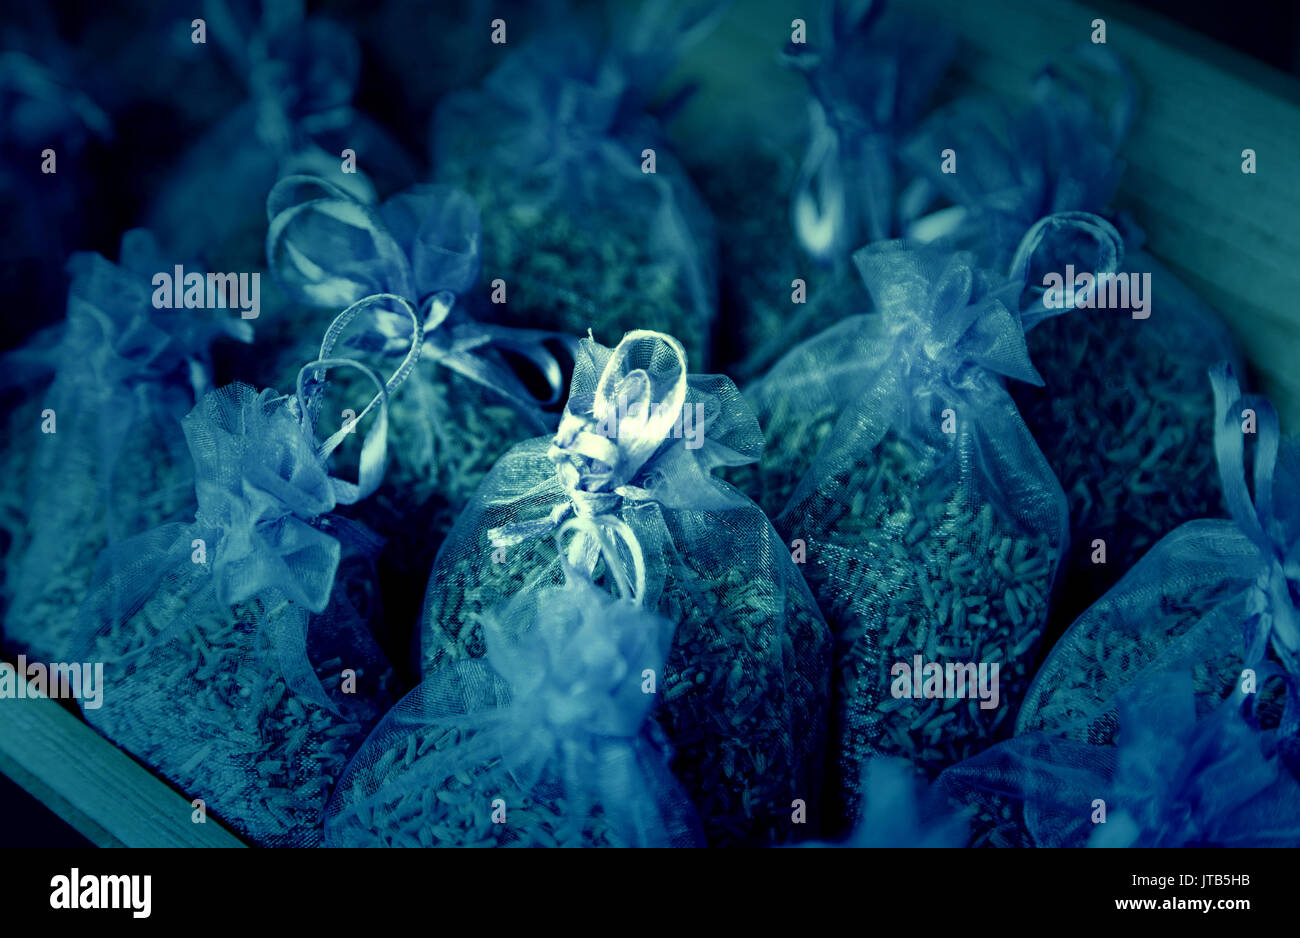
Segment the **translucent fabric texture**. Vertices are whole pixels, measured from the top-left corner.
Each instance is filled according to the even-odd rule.
[[[253,327],[227,310],[159,309],[153,303],[153,275],[174,270],[148,231],[139,228],[124,234],[117,264],[91,252],[74,254],[67,266],[71,281],[65,322],[38,337],[36,350],[14,353],[34,390],[11,420],[15,439],[27,441],[8,450],[8,490],[16,497],[4,519],[12,540],[7,565],[5,638],[12,647],[52,660],[65,660],[79,602],[85,594],[97,558],[107,545],[176,517],[188,507],[193,491],[192,466],[180,441],[180,420],[210,384],[210,346],[220,336],[250,342]]]
[[[844,316],[867,312],[868,299],[851,264],[851,251],[898,232],[898,138],[919,119],[952,57],[955,38],[946,30],[883,10],[883,4],[859,4],[856,10],[837,0],[825,0],[818,17],[808,20],[806,42],[787,45],[783,61],[807,77],[809,125],[802,133],[805,151],[796,168],[779,145],[747,139],[741,152],[735,142],[715,144],[720,151],[696,171],[717,221],[723,300],[718,359],[739,382],[758,377],[789,349]],[[795,301],[796,281],[803,281],[804,295]]]
[[[565,353],[577,340],[532,329],[518,329],[479,322],[465,296],[477,281],[481,262],[481,223],[477,206],[467,194],[446,185],[415,185],[380,204],[355,196],[321,177],[304,174],[283,177],[268,195],[267,260],[276,279],[295,303],[332,309],[377,292],[401,298],[418,310],[424,327],[419,366],[391,403],[394,420],[393,460],[384,485],[361,509],[361,518],[395,544],[386,559],[404,582],[423,581],[445,534],[483,476],[512,444],[555,427],[555,415],[543,409],[561,399]],[[339,340],[339,351],[380,368],[410,352],[410,328],[401,314],[390,310],[365,320],[366,329]],[[290,338],[280,372],[314,352],[297,336]]]
[[[693,800],[710,843],[780,843],[802,832],[792,821],[792,800],[801,799],[814,819],[820,781],[830,644],[826,626],[783,544],[758,506],[711,474],[715,468],[753,461],[763,444],[757,424],[733,383],[721,376],[687,375],[685,352],[675,338],[637,330],[611,350],[590,339],[582,342],[567,407],[557,435],[517,445],[496,464],[456,523],[431,572],[422,620],[424,674],[431,677],[454,661],[484,656],[484,616],[511,595],[561,585],[566,562],[678,624],[664,670],[658,677],[655,717],[673,745],[673,771]],[[570,538],[562,556],[551,536],[561,526]]]
[[[810,140],[791,206],[795,230],[802,248],[823,263],[845,262],[853,249],[899,234],[896,218],[898,137],[920,117],[956,51],[956,36],[941,25],[885,11],[885,3],[851,3],[840,0],[824,0],[818,19],[808,26],[813,41],[787,45],[786,62],[805,73],[810,90]]]
[[[1300,619],[1300,449],[1294,439],[1279,439],[1276,414],[1266,400],[1241,394],[1230,367],[1223,363],[1211,372],[1216,403],[1214,448],[1231,520],[1199,520],[1183,525],[1161,540],[1116,586],[1074,623],[1053,649],[1024,699],[1015,740],[951,773],[956,798],[994,800],[1023,814],[1023,826],[1038,845],[1300,845],[1300,762],[1297,758],[1300,712],[1297,651]],[[1111,815],[1105,827],[1092,823],[1095,798],[1103,798]],[[1253,452],[1249,474],[1244,453],[1249,441]],[[1248,431],[1247,413],[1254,414],[1258,425]],[[1113,815],[1121,811],[1122,822],[1111,828]]]
[[[904,235],[914,240],[940,241],[954,248],[973,251],[989,268],[1006,269],[1025,230],[1040,218],[1057,212],[1080,211],[1099,213],[1108,207],[1125,166],[1118,153],[1132,119],[1134,93],[1131,79],[1119,58],[1102,46],[1089,45],[1063,56],[1035,77],[1025,109],[1014,113],[1002,102],[976,98],[961,99],[933,113],[901,146],[900,157],[918,178],[906,195]],[[1098,87],[1108,83],[1120,85],[1108,106],[1096,101]],[[941,155],[951,148],[957,162],[947,166]]]
[[[123,543],[110,553],[80,614],[78,654],[106,664],[103,706],[82,709],[88,721],[253,842],[269,846],[310,846],[319,842],[326,798],[348,758],[392,700],[391,674],[366,625],[377,612],[377,594],[367,563],[377,544],[361,530],[330,517],[337,493],[293,399],[235,384],[211,393],[186,419],[186,436],[196,463],[198,508],[194,522],[167,524]],[[356,690],[346,689],[349,670]]]
[[[484,619],[485,657],[453,661],[431,674],[386,716],[351,763],[331,801],[326,828],[327,846],[701,846],[704,839],[690,802],[669,770],[666,740],[649,715],[656,698],[644,690],[645,673],[661,674],[676,625],[628,600],[612,596],[577,574],[560,587],[518,594]]]
[[[1185,522],[1223,512],[1209,450],[1200,443],[1208,433],[1212,405],[1203,374],[1225,355],[1236,356],[1234,340],[1215,311],[1141,247],[1143,235],[1128,219],[1118,219],[1129,247],[1118,278],[1074,309],[1059,296],[1053,309],[1044,307],[1043,275],[1067,279],[1075,275],[1062,263],[1038,269],[1031,281],[1033,300],[1023,312],[1031,358],[1047,383],[1042,387],[1014,386],[1013,398],[1067,494],[1072,541],[1051,631],[1056,635],[1116,582],[1161,536]],[[1043,215],[1067,211],[1106,212],[1125,168],[1118,154],[1135,112],[1135,87],[1122,61],[1098,44],[1061,56],[1035,79],[1028,106],[1014,115],[1001,105],[966,99],[935,115],[904,148],[905,160],[924,178],[914,192],[913,208],[926,203],[924,193],[937,194],[942,208],[917,209],[907,228],[909,236],[974,250],[989,265],[1005,270],[1023,231]],[[945,147],[957,152],[958,172],[946,174],[936,156]]]
[[[195,520],[165,524],[117,545],[104,556],[79,615],[74,651],[82,660],[104,662],[104,697],[100,706],[82,706],[87,721],[257,845],[306,846],[319,844],[327,795],[351,754],[395,698],[391,670],[371,635],[371,623],[381,615],[372,563],[381,543],[364,528],[335,514],[336,507],[363,499],[377,488],[386,442],[388,393],[406,376],[400,370],[385,384],[366,370],[379,392],[356,416],[359,423],[378,407],[377,415],[362,443],[357,482],[332,475],[327,459],[354,432],[346,426],[317,443],[318,403],[326,370],[356,363],[324,359],[304,367],[294,396],[233,384],[207,394],[184,420],[185,438],[195,465]]]
[[[722,3],[690,3],[674,11],[666,0],[646,0],[634,14],[619,5],[609,5],[608,39],[602,38],[599,26],[574,14],[562,29],[529,40],[507,55],[480,87],[447,95],[437,106],[431,145],[437,178],[469,191],[482,209],[484,230],[482,294],[495,296],[489,310],[498,322],[581,335],[591,330],[598,340],[610,344],[631,328],[650,327],[678,336],[687,347],[707,358],[717,298],[713,222],[685,172],[674,159],[655,120],[645,111],[648,100],[682,52],[708,33],[721,13]]]
[[[232,72],[247,86],[248,100],[211,129],[181,160],[152,205],[151,224],[186,255],[201,255],[218,269],[252,270],[262,267],[263,199],[280,175],[303,171],[327,173],[340,184],[363,194],[374,182],[387,191],[415,177],[415,165],[386,131],[350,106],[360,73],[360,47],[346,28],[323,18],[303,18],[300,8],[267,3],[260,21],[241,21],[218,3],[210,5],[218,16],[209,26],[214,46],[228,56]],[[360,173],[343,172],[344,150],[353,151]]]
[[[860,782],[865,761],[878,754],[906,758],[930,775],[1011,733],[1015,706],[1029,683],[1066,534],[1064,495],[1004,387],[1004,379],[1041,382],[1029,359],[1016,307],[1023,283],[998,277],[980,268],[970,254],[896,241],[878,243],[856,253],[854,259],[877,313],[845,319],[793,350],[746,393],[769,437],[759,470],[743,477],[787,543],[803,546],[804,574],[836,638],[831,728],[830,831],[845,834],[865,815]],[[922,677],[936,666],[950,676],[947,697],[925,687]]]

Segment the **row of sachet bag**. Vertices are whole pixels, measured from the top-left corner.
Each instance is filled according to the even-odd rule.
[[[1002,190],[949,192],[939,245],[884,240],[852,254],[870,315],[847,315],[791,352],[741,396],[726,378],[689,376],[684,345],[662,332],[633,332],[614,349],[566,337],[592,315],[581,303],[546,333],[476,317],[478,206],[448,187],[419,187],[384,202],[320,176],[286,175],[268,199],[268,263],[287,294],[304,307],[345,308],[318,348],[295,327],[274,369],[297,383],[289,396],[238,385],[208,392],[207,344],[241,326],[152,309],[148,277],[164,266],[147,234],[129,233],[118,265],[79,255],[61,346],[37,348],[19,362],[56,372],[45,402],[61,424],[33,455],[28,517],[7,588],[37,597],[10,605],[5,641],[55,656],[60,645],[111,664],[113,693],[88,719],[257,843],[311,844],[325,835],[341,843],[774,843],[860,828],[906,785],[884,786],[873,810],[863,769],[879,755],[896,755],[978,805],[969,821],[979,842],[1079,841],[1087,827],[1044,833],[1044,815],[1092,818],[1098,798],[1134,818],[1132,842],[1172,836],[1163,814],[1190,798],[1204,809],[1186,843],[1294,837],[1290,746],[1294,745],[1294,507],[1270,476],[1294,471],[1266,405],[1245,408],[1228,369],[1216,372],[1219,414],[1196,411],[1206,368],[1226,347],[1214,316],[1144,254],[1129,254],[1127,270],[1157,270],[1156,330],[1083,309],[1052,317],[1035,284],[1039,271],[1123,269],[1123,239],[1107,221],[1075,210],[1115,161],[1062,167],[1088,146],[996,149],[984,113],[957,108],[945,126],[973,129],[972,154],[1043,159],[1050,201],[1020,205]],[[1219,466],[1232,521],[1219,523],[1212,576],[1166,544],[1132,568],[1144,545],[1111,543],[1128,578],[1082,617],[1030,685],[1065,563],[1092,479],[1066,477],[1059,436],[1025,424],[1003,378],[1039,383],[1032,337],[1057,329],[1057,348],[1099,321],[1120,362],[1153,345],[1177,366],[1184,399],[1144,402],[1143,370],[1102,376],[1129,384],[1133,412],[1100,412],[1092,443],[1115,476],[1151,468],[1160,484],[1142,503],[1188,522],[1186,491],[1218,488],[1182,454]],[[442,544],[408,509],[442,499],[431,524],[454,524],[431,575],[420,630],[423,684],[389,712],[399,689],[370,632],[383,615],[373,570],[380,540],[351,518],[386,495],[370,526],[405,543]],[[1127,713],[1140,735],[1177,711],[1190,757],[1207,758],[1197,735],[1211,732],[1226,759],[1249,759],[1258,788],[1228,792],[1215,771],[1179,776],[1212,792],[1144,788],[1117,731]],[[893,665],[922,658],[1000,665],[1000,704],[893,696]],[[556,61],[531,50],[479,95],[536,83],[533,120],[592,113],[571,97],[593,88],[567,73],[551,87],[539,79]],[[1191,671],[1190,717],[1163,688],[1144,712],[1123,701],[1181,667]],[[548,405],[561,397],[557,345],[577,360],[558,434]],[[326,396],[341,389],[353,418],[318,441]],[[1255,486],[1246,486],[1230,430],[1256,445]],[[1083,801],[1023,806],[1068,789],[1052,773],[1069,771]],[[180,423],[195,469],[190,496],[177,422],[190,399],[199,403]],[[1097,343],[1077,342],[1076,373],[1092,369]],[[1070,397],[1070,374],[1048,374],[1051,399]],[[520,359],[547,379],[542,394],[521,382]],[[1007,124],[1041,129],[1044,106]],[[1063,101],[1060,83],[1044,81],[1039,101]],[[1079,125],[1047,140],[1095,141]],[[654,254],[682,236],[674,221]],[[556,160],[590,168],[586,151]]]
[[[440,551],[430,576],[420,628],[422,684],[392,707],[394,679],[372,636],[375,537],[333,509],[365,502],[384,468],[389,397],[415,354],[388,381],[329,347],[304,367],[292,396],[235,384],[209,393],[182,422],[197,474],[195,520],[165,524],[109,548],[78,614],[72,656],[106,664],[104,702],[85,717],[256,843],[630,845],[781,843],[861,825],[875,810],[867,770],[882,756],[900,757],[957,801],[973,830],[1009,844],[1084,838],[1098,799],[1125,818],[1135,842],[1288,842],[1295,808],[1293,664],[1297,454],[1266,401],[1243,396],[1227,363],[1214,368],[1216,450],[1232,520],[1196,520],[1173,531],[1070,628],[1041,669],[1034,668],[1066,537],[1064,496],[996,373],[998,348],[1025,344],[1011,301],[1023,287],[972,267],[968,255],[892,242],[859,253],[864,277],[878,259],[906,328],[890,328],[890,315],[844,321],[793,352],[749,397],[812,419],[823,399],[785,376],[848,371],[829,386],[855,389],[775,520],[714,470],[740,469],[764,496],[764,462],[775,459],[777,482],[800,452],[766,453],[755,412],[728,378],[688,374],[685,350],[670,335],[632,331],[613,350],[584,339],[558,432],[513,446],[479,486]],[[1003,678],[991,709],[974,697],[897,694],[895,665],[913,658],[999,665]],[[318,441],[318,403],[326,369],[357,370],[376,388],[357,421]],[[387,306],[405,309],[420,349],[419,317],[397,298],[383,295],[348,307],[331,333]],[[362,434],[356,483],[331,475],[330,454],[353,434]],[[927,321],[952,327],[965,342],[941,350]],[[1155,787],[1177,742],[1178,786]],[[909,790],[893,777],[883,798]],[[944,411],[962,414],[951,433]]]

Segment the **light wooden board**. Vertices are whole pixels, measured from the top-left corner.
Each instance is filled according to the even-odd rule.
[[[242,842],[209,817],[205,824],[193,824],[189,802],[55,701],[47,698],[0,699],[0,769],[96,845],[142,847],[242,847]]]
[[[961,91],[992,92],[1011,100],[1024,99],[1031,76],[1060,50],[1089,39],[1094,17],[1107,20],[1107,44],[1127,61],[1139,85],[1140,107],[1122,156],[1128,164],[1118,200],[1148,232],[1148,247],[1223,315],[1282,415],[1284,431],[1300,434],[1300,258],[1300,82],[1149,13],[1115,3],[1081,3],[1066,0],[895,0],[893,6],[951,26],[963,39],[955,81]],[[680,69],[681,76],[699,75],[703,89],[675,128],[680,137],[721,136],[736,130],[759,132],[795,145],[804,122],[803,80],[777,64],[776,53],[789,38],[791,21],[817,9],[809,0],[748,0],[735,4],[716,34],[695,48]],[[1241,151],[1249,146],[1257,152],[1258,173],[1241,173]]]

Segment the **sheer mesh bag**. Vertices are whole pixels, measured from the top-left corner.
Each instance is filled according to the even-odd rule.
[[[1024,280],[1001,278],[979,267],[970,254],[898,241],[875,244],[854,256],[877,313],[845,319],[793,350],[747,392],[769,437],[760,467],[737,478],[757,496],[784,538],[803,548],[805,576],[836,637],[830,746],[839,755],[830,780],[832,830],[843,833],[861,817],[860,779],[864,762],[873,755],[902,756],[930,776],[1011,732],[1015,705],[1028,684],[1067,532],[1062,491],[1006,391],[1003,378],[1042,383],[1030,363],[1017,310]],[[1051,218],[1025,235],[1027,258],[1048,238],[1093,223],[1089,217]],[[940,686],[927,686],[921,678],[938,668],[944,673]]]
[[[681,344],[660,333],[636,330],[611,351],[590,339],[582,344],[564,417],[556,437],[519,444],[496,464],[450,533],[431,574],[421,626],[426,676],[456,660],[484,655],[483,616],[506,596],[560,584],[563,560],[546,534],[571,515],[579,525],[566,549],[569,562],[604,584],[627,581],[631,594],[678,625],[659,686],[655,716],[674,748],[673,771],[691,796],[711,843],[770,843],[798,833],[793,802],[800,799],[811,818],[817,799],[823,748],[829,642],[824,622],[781,541],[758,506],[710,474],[713,468],[752,461],[762,445],[758,427],[734,385],[725,377],[688,375]]]
[[[683,52],[710,31],[724,8],[719,3],[692,3],[674,12],[665,0],[647,0],[634,14],[612,4],[607,40],[594,23],[578,19],[520,46],[478,88],[449,95],[438,104],[431,144],[437,178],[463,188],[477,200],[484,217],[484,293],[494,291],[506,301],[489,306],[496,321],[581,335],[591,330],[599,341],[613,342],[627,330],[645,325],[677,336],[694,353],[706,359],[716,310],[716,272],[712,219],[646,108],[649,98]]]
[[[385,384],[364,366],[341,358],[315,361],[300,372],[296,395],[285,396],[235,383],[207,394],[184,420],[185,437],[195,464],[196,511],[193,522],[165,524],[114,547],[101,563],[78,619],[77,654],[105,664],[103,704],[82,707],[88,722],[259,845],[306,846],[320,843],[327,794],[352,753],[394,699],[391,671],[369,630],[381,615],[372,567],[380,543],[362,527],[334,514],[336,508],[372,493],[383,471],[388,393],[403,379],[413,360]],[[331,476],[327,459],[356,429],[344,425],[319,445],[314,435],[326,370],[346,366],[363,370],[380,391],[357,415],[358,423],[377,408],[374,426],[361,445],[357,483]]]
[[[179,421],[210,386],[210,344],[221,335],[249,341],[252,327],[224,311],[160,308],[153,303],[155,274],[174,270],[149,232],[138,228],[124,234],[117,264],[91,252],[75,254],[67,265],[71,276],[66,321],[47,336],[52,341],[36,356],[42,363],[30,373],[37,388],[14,415],[15,443],[6,453],[10,502],[3,522],[12,537],[6,565],[8,606],[4,622],[5,641],[11,648],[50,660],[66,660],[79,605],[91,581],[98,557],[108,545],[183,514],[193,495],[193,476],[189,456],[179,442]]]
[[[1126,248],[1116,278],[1092,288],[1043,289],[1043,275],[1074,280],[1063,259],[1033,271],[1034,300],[1023,316],[1031,358],[1046,384],[1014,384],[1012,397],[1066,493],[1070,516],[1071,542],[1051,631],[1056,635],[1099,597],[1159,539],[1183,522],[1223,512],[1210,451],[1200,443],[1209,431],[1212,401],[1203,375],[1226,354],[1235,356],[1234,341],[1217,313],[1143,248],[1144,235],[1131,219],[1118,217]],[[1126,66],[1103,46],[1090,45],[1061,56],[1035,78],[1027,106],[1018,113],[978,100],[962,100],[932,117],[903,149],[905,161],[921,176],[913,202],[922,204],[921,191],[931,188],[947,206],[910,220],[907,235],[973,251],[983,262],[1001,270],[1015,264],[1020,234],[1049,212],[1107,213],[1125,167],[1118,154],[1136,110],[1135,88]],[[945,147],[958,152],[959,172],[945,174],[935,156]]]
[[[999,819],[997,837],[1046,845],[1296,845],[1300,840],[1298,647],[1300,594],[1300,500],[1300,452],[1294,440],[1279,440],[1277,416],[1266,400],[1241,394],[1231,368],[1223,362],[1211,374],[1216,404],[1214,450],[1231,519],[1189,521],[1166,536],[1068,630],[1052,651],[1029,689],[1017,721],[1018,737],[946,774],[954,799],[977,802]],[[1255,436],[1253,469],[1248,483],[1244,443]],[[1099,823],[1097,798],[1105,805],[1106,824]],[[1258,426],[1243,433],[1252,413]]]
[[[484,618],[485,657],[453,660],[430,675],[385,718],[355,757],[331,800],[325,842],[334,846],[696,846],[704,840],[692,806],[669,769],[666,739],[649,715],[656,697],[646,692],[645,675],[662,673],[675,624],[629,600],[612,596],[572,570],[563,586],[520,592]]]

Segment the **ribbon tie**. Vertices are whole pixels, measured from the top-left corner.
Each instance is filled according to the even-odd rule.
[[[575,533],[565,555],[569,564],[590,576],[602,556],[625,597],[641,597],[645,582],[645,561],[635,533],[619,514],[627,503],[722,509],[747,504],[746,498],[713,482],[708,472],[715,465],[738,465],[755,460],[762,436],[753,415],[739,406],[728,408],[726,399],[740,394],[727,379],[687,376],[685,351],[677,340],[658,331],[630,331],[612,352],[585,339],[574,378],[574,388],[547,453],[565,495],[544,518],[518,522],[487,532],[493,547],[510,546],[559,529],[559,535]],[[685,409],[692,406],[702,415],[695,428],[699,447],[687,449]]]
[[[424,356],[530,409],[555,404],[563,391],[563,367],[547,342],[573,352],[573,338],[562,334],[481,324],[458,312],[456,299],[477,284],[480,268],[481,223],[477,206],[467,194],[447,185],[418,185],[376,206],[320,177],[302,174],[283,177],[268,194],[267,260],[279,284],[297,301],[316,306],[348,305],[368,295],[387,293],[405,298],[423,313]],[[406,352],[404,317],[379,315],[372,335],[351,340],[350,344],[392,355]],[[534,395],[500,355],[501,350],[524,358],[534,366],[548,389],[544,395]]]
[[[1230,514],[1244,535],[1259,549],[1261,564],[1255,595],[1259,621],[1252,626],[1259,631],[1247,635],[1247,653],[1263,653],[1262,642],[1269,641],[1292,675],[1300,674],[1300,560],[1300,519],[1278,516],[1274,478],[1279,462],[1280,434],[1277,413],[1267,399],[1254,395],[1243,395],[1231,366],[1224,361],[1210,370],[1216,410],[1215,450],[1223,489]],[[1254,412],[1257,443],[1254,449],[1252,485],[1247,484],[1243,424],[1245,409]],[[1288,475],[1295,474],[1294,466],[1283,466]],[[1295,448],[1287,441],[1288,453]]]
[[[1021,284],[996,278],[977,266],[973,254],[891,240],[856,251],[853,258],[887,332],[893,336],[903,369],[919,368],[958,388],[974,367],[1040,385],[1044,383],[1030,362],[1022,326],[1016,311]]]
[[[945,71],[956,47],[952,33],[905,17],[883,16],[884,4],[871,3],[849,6],[827,1],[817,26],[823,43],[788,45],[783,60],[804,74],[811,92],[809,141],[792,198],[792,218],[796,236],[804,250],[823,264],[842,261],[855,247],[889,238],[894,217],[894,134],[912,124]]]
[[[73,280],[69,290],[68,319],[61,357],[81,368],[88,367],[104,388],[121,388],[164,383],[180,373],[189,381],[196,400],[210,389],[209,346],[222,334],[246,343],[252,340],[252,324],[227,315],[196,315],[194,311],[154,307],[152,279],[159,271],[170,272],[174,265],[164,260],[152,233],[144,229],[134,229],[123,234],[118,265],[90,251],[74,255],[67,266]]]

